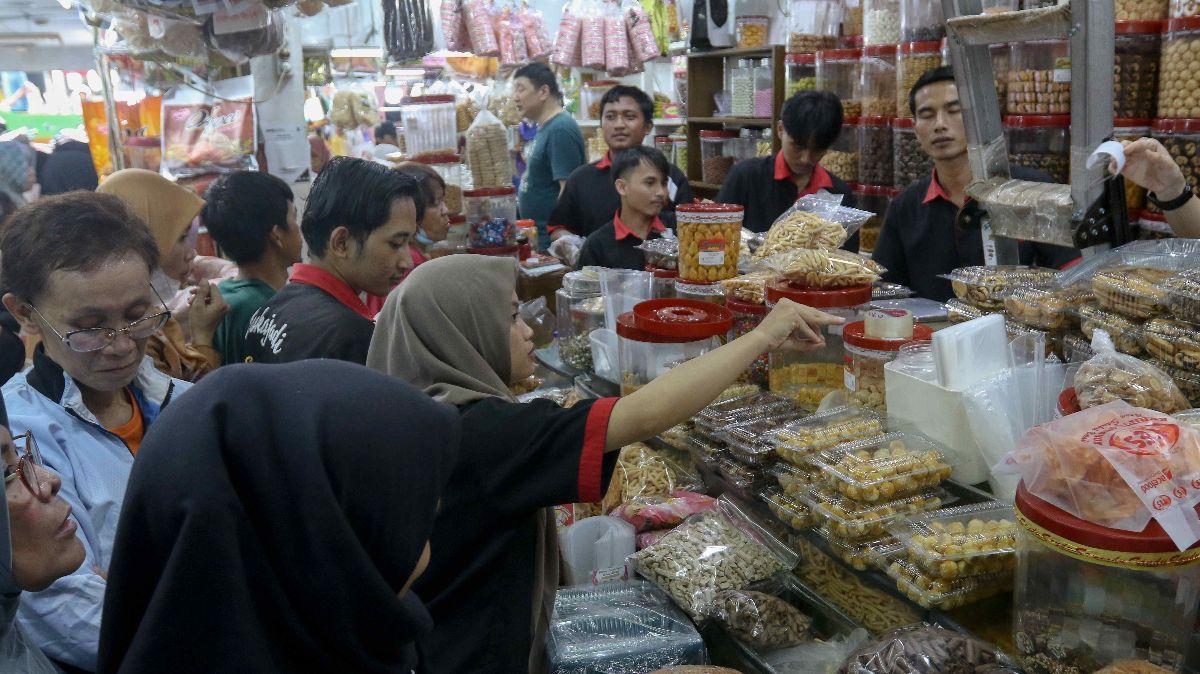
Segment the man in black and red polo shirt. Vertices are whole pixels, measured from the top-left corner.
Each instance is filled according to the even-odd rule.
[[[412,266],[408,245],[426,208],[415,179],[373,162],[339,156],[326,165],[313,184],[305,209],[301,228],[312,262],[294,265],[289,283],[253,314],[244,335],[243,349],[247,362],[281,363],[313,358],[331,358],[365,364],[374,329],[374,317],[360,298],[362,292],[386,296]]]
[[[613,156],[617,152],[642,145],[646,136],[653,128],[653,102],[646,93],[635,87],[621,85],[612,88],[600,99],[601,131],[608,148],[606,155],[599,161],[579,167],[568,178],[549,221],[553,239],[570,232],[587,237],[610,221],[621,204],[611,172]],[[674,205],[691,202],[693,197],[687,178],[677,166],[669,165],[668,199],[659,215],[666,227],[674,227]]]
[[[736,164],[726,178],[716,198],[717,203],[741,204],[745,208],[743,226],[754,232],[764,232],[801,197],[823,191],[850,196],[852,191],[847,183],[824,169],[818,164],[841,133],[843,122],[842,106],[837,96],[829,92],[807,91],[795,94],[784,103],[776,130],[781,142],[781,150],[773,156],[744,160]],[[843,248],[858,251],[858,237],[856,233]]]
[[[641,145],[614,153],[612,171],[614,186],[620,197],[620,207],[609,222],[588,236],[581,251],[577,267],[592,266],[621,269],[642,270],[645,266],[644,254],[636,247],[646,240],[660,237],[667,229],[659,216],[668,200],[669,163],[660,151]]]
[[[964,228],[957,223],[957,215],[967,200],[965,191],[972,178],[961,106],[952,70],[944,67],[926,73],[911,88],[909,100],[915,118],[914,127],[922,149],[935,161],[932,174],[911,185],[891,203],[872,258],[887,269],[883,279],[910,287],[918,296],[943,302],[954,296],[951,283],[941,276],[959,267],[983,265],[985,260],[980,227]],[[1080,258],[1078,250],[1038,243],[1019,242],[1019,256],[1022,264],[1062,269]],[[1012,165],[1011,176],[1017,179],[1044,182],[1052,181],[1046,173]]]

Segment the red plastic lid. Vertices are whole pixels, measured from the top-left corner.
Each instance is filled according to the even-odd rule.
[[[744,314],[765,315],[768,313],[768,309],[765,305],[748,302],[732,297],[727,296],[725,302],[725,307],[736,314]]]
[[[859,118],[859,121],[862,126],[883,127],[890,126],[892,119],[891,117],[881,116],[871,116],[867,117],[863,117]]]
[[[1200,16],[1189,16],[1169,20],[1167,27],[1167,31],[1172,33],[1179,31],[1184,31],[1200,29]]]
[[[879,57],[886,57],[888,56],[895,57],[897,52],[897,46],[893,44],[891,45],[876,45],[868,46],[863,49],[864,56]]]
[[[787,54],[785,58],[786,62],[791,65],[814,65],[816,62],[816,54],[808,53],[810,54]]]
[[[467,253],[471,254],[491,256],[511,256],[519,252],[520,246],[515,245],[513,246],[489,247],[480,248],[466,247],[465,249]]]
[[[915,119],[908,117],[901,117],[893,119],[893,128],[913,129],[915,124]]]
[[[899,44],[898,51],[900,55],[934,53],[941,52],[944,40],[936,40],[932,41],[918,41]]]
[[[735,138],[738,136],[738,132],[733,130],[703,130],[699,131],[699,138]]]
[[[865,35],[859,34],[860,35],[844,36],[841,40],[841,44],[847,45],[848,47],[855,48],[861,48],[865,41]]]
[[[850,49],[840,49],[826,50],[817,52],[817,57],[820,61],[843,60],[852,60],[862,58],[863,50],[859,48],[852,48]]]
[[[449,223],[453,224],[466,223],[466,218],[465,214],[458,213],[460,214],[452,214],[448,216]]]
[[[844,341],[848,344],[860,348],[878,351],[887,351],[891,352],[898,351],[902,346],[915,341],[926,341],[932,339],[933,330],[927,325],[915,323],[913,337],[905,339],[886,339],[869,337],[865,335],[865,321],[857,321],[844,326],[842,336]]]
[[[635,327],[634,322],[634,316],[631,311],[618,315],[616,332],[618,336],[634,340],[639,342],[660,343],[668,343],[672,340],[661,339]]]
[[[494,187],[490,188],[482,188],[463,191],[464,197],[486,197],[512,195],[517,191],[512,187]]]
[[[1076,392],[1075,387],[1069,387],[1062,390],[1059,395],[1057,406],[1059,414],[1063,416],[1067,416],[1081,411]]]
[[[518,219],[515,223],[517,227],[523,229],[527,229],[535,226],[536,222],[532,219]]]
[[[868,196],[883,196],[894,197],[898,195],[901,190],[893,186],[877,185],[872,185],[856,183],[852,185],[852,191]]]
[[[766,288],[766,302],[772,305],[784,298],[815,308],[847,308],[863,305],[872,299],[872,286],[865,285],[833,290],[812,289],[807,287],[793,284],[784,279],[778,279],[768,282]]]
[[[1070,128],[1071,115],[1010,115],[1003,118],[1003,122],[1006,127],[1023,128]]]
[[[1152,128],[1155,133],[1200,133],[1200,119],[1156,119],[1153,123]]]
[[[424,164],[449,164],[458,163],[462,160],[458,154],[441,154],[439,155],[426,155],[413,158],[416,162]]]
[[[729,309],[711,302],[687,299],[667,298],[643,301],[635,305],[633,312],[635,327],[650,334],[676,341],[692,341],[709,338],[727,333],[732,327],[732,313]]]
[[[1166,22],[1158,20],[1132,20],[1128,21],[1115,21],[1115,35],[1154,35],[1161,34],[1166,26]]]
[[[744,207],[736,204],[731,204],[707,202],[696,202],[687,204],[681,204],[676,207],[676,213],[741,213],[744,211]]]
[[[1114,128],[1133,128],[1137,127],[1148,128],[1152,126],[1154,120],[1150,118],[1115,118],[1113,122]]]
[[[1056,535],[1083,546],[1114,552],[1147,553],[1179,553],[1178,549],[1156,520],[1152,519],[1149,525],[1139,533],[1103,527],[1076,517],[1028,492],[1023,481],[1018,486],[1015,505],[1019,513],[1037,525]]]
[[[450,94],[444,94],[440,95],[410,96],[403,99],[403,104],[407,105],[412,104],[425,104],[448,103],[454,103],[456,99],[454,95]]]
[[[611,87],[618,85],[618,81],[614,80],[602,80],[598,81],[585,82],[582,86],[589,87],[600,87],[604,86]]]
[[[124,145],[134,147],[161,147],[161,138],[158,136],[135,136],[133,137],[129,137],[123,140]]]
[[[860,124],[860,117],[854,116],[845,116],[843,120],[843,126],[856,126]]]

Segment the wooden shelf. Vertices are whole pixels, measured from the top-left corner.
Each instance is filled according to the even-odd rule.
[[[708,58],[736,58],[740,57],[745,58],[756,56],[763,57],[769,57],[773,55],[774,47],[770,45],[762,47],[746,48],[734,48],[716,49],[708,51],[698,51],[688,52],[687,56],[691,59]]]
[[[686,120],[688,123],[707,124],[732,124],[758,126],[768,127],[773,125],[773,118],[765,117],[721,117],[690,117]]]
[[[652,120],[653,127],[668,126],[680,126],[684,125],[689,121],[685,118],[656,118]],[[599,127],[602,120],[577,120],[577,124],[582,128]]]

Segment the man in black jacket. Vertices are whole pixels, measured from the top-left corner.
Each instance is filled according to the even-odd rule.
[[[601,160],[577,168],[568,178],[549,221],[553,239],[569,232],[586,237],[610,222],[621,205],[611,172],[613,157],[617,152],[642,145],[645,137],[653,128],[653,101],[646,93],[636,87],[620,85],[612,88],[602,97],[600,106],[602,134],[609,150]],[[667,202],[659,216],[666,226],[674,227],[674,205],[692,202],[693,196],[686,177],[678,167],[670,165]]]
[[[932,174],[913,184],[891,203],[872,258],[888,270],[883,279],[910,287],[918,296],[943,302],[954,296],[950,281],[940,277],[959,267],[983,265],[985,260],[980,227],[964,228],[957,225],[957,215],[967,200],[965,189],[972,179],[961,107],[952,69],[944,67],[926,73],[911,88],[909,100],[915,119],[915,131],[922,148],[935,162]],[[1020,242],[1020,263],[1057,268],[1069,265],[1080,257],[1077,250],[1050,245]],[[1010,173],[1017,179],[1050,182],[1049,175],[1014,165]]]
[[[842,106],[837,96],[829,92],[807,91],[795,94],[784,103],[776,131],[781,141],[781,151],[774,156],[745,160],[735,165],[724,182],[716,198],[716,202],[742,205],[745,209],[743,225],[753,232],[766,232],[778,217],[794,205],[799,198],[823,190],[836,194],[851,195],[851,189],[844,181],[826,171],[819,163],[841,132],[843,121]],[[847,244],[846,249],[858,251],[858,237],[856,233]]]

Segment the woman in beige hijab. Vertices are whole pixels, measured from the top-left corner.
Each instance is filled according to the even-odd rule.
[[[191,224],[204,206],[204,201],[193,192],[152,171],[140,169],[126,169],[110,175],[95,191],[115,195],[121,198],[137,216],[147,223],[159,248],[160,265],[153,275],[151,285],[164,301],[170,300],[188,275],[190,265],[195,253],[189,240]],[[159,370],[175,378],[193,382],[221,364],[220,354],[213,347],[213,336],[228,308],[217,287],[206,280],[198,284],[188,316],[191,338],[189,343],[182,325],[173,317],[148,343],[147,352]]]
[[[432,557],[428,572],[413,587],[434,616],[435,630],[419,644],[429,669],[441,673],[503,674],[544,671],[544,640],[558,578],[558,558],[552,518],[544,510],[556,504],[599,501],[614,468],[617,448],[649,438],[693,416],[729,386],[761,353],[783,347],[812,348],[823,344],[819,326],[840,323],[841,319],[785,300],[754,331],[702,357],[680,365],[630,396],[583,401],[567,410],[546,399],[517,404],[507,387],[534,374],[532,333],[519,316],[514,264],[508,259],[458,254],[421,264],[389,297],[379,316],[367,365],[409,381],[437,400],[460,408],[463,435],[459,464],[445,492],[431,542]]]

